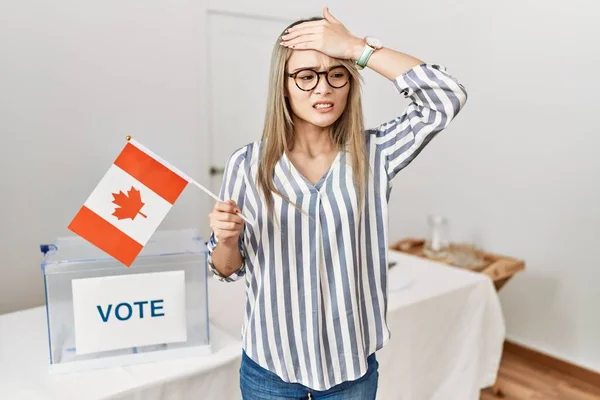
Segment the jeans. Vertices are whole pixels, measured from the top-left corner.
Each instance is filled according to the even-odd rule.
[[[376,396],[379,375],[378,370],[378,363],[374,354],[368,357],[368,370],[365,375],[355,380],[341,383],[325,391],[316,391],[297,383],[289,383],[284,381],[277,375],[263,368],[256,363],[243,352],[240,370],[240,386],[243,400],[270,400],[293,399],[300,400],[304,399],[351,400],[374,400]]]

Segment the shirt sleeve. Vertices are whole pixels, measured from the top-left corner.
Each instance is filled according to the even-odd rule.
[[[394,79],[394,84],[399,93],[410,99],[410,103],[400,116],[369,131],[375,136],[375,142],[384,157],[389,181],[394,178],[396,174],[412,162],[428,143],[452,121],[465,105],[467,98],[466,88],[454,77],[448,73],[446,67],[435,64],[421,63]]]
[[[245,147],[238,150],[231,155],[227,161],[219,194],[219,198],[225,200],[234,200],[240,210],[243,210],[245,197],[244,164],[246,149]],[[218,272],[214,266],[212,258],[213,252],[219,242],[213,230],[207,243],[208,253],[207,261],[210,273],[218,280],[224,282],[233,282],[238,280],[244,276],[246,272],[246,249],[244,239],[245,226],[240,234],[238,242],[238,246],[242,257],[242,263],[240,267],[229,276],[225,277]]]

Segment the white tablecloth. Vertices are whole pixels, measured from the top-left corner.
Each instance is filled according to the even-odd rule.
[[[447,266],[419,258],[398,253],[391,253],[390,258],[399,262],[396,266],[390,269],[390,284],[410,279],[414,282],[403,290],[390,290],[388,318],[392,337],[387,345],[377,353],[381,368],[379,399],[427,400],[431,399],[456,400],[479,399],[479,390],[494,384],[500,362],[505,334],[505,325],[499,300],[492,281],[485,275]]]
[[[392,337],[387,345],[377,353],[380,366],[379,399],[423,400],[428,399],[461,400],[478,399],[479,389],[493,384],[499,365],[505,328],[500,306],[493,284],[488,277],[391,251],[390,259],[399,263],[390,270],[390,292],[388,316]],[[239,399],[239,365],[241,358],[239,330],[243,315],[243,284],[210,283],[212,355],[69,374],[49,375],[45,309],[41,307],[0,316],[0,399],[84,400],[89,399],[146,400],[161,399],[176,400],[183,399]]]
[[[212,355],[208,356],[187,358],[74,373],[49,375],[48,370],[48,347],[45,308],[40,307],[0,316],[0,399],[12,400],[23,399],[65,400],[72,399],[82,400],[91,399],[149,400],[158,399],[223,399],[227,398],[236,399],[240,397],[237,382],[232,383],[221,378],[226,377],[234,377],[239,374],[240,342],[212,325],[211,327]]]

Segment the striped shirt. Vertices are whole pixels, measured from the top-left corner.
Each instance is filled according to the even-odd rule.
[[[274,196],[274,223],[267,221],[267,208],[256,181],[262,142],[251,143],[233,152],[227,161],[220,199],[234,199],[244,215],[253,218],[252,225],[246,223],[239,242],[243,263],[239,270],[228,277],[223,277],[213,268],[211,255],[218,241],[212,233],[208,242],[210,271],[220,280],[229,282],[244,278],[247,296],[244,321],[241,333],[243,348],[251,359],[288,382],[297,382],[315,390],[325,390],[342,382],[359,378],[367,372],[367,357],[382,347],[390,338],[386,317],[387,306],[388,202],[394,176],[411,162],[434,137],[447,126],[463,107],[467,99],[465,88],[440,65],[422,63],[393,80],[396,89],[411,101],[402,115],[364,134],[371,174],[365,192],[362,215],[359,211],[351,165],[345,151],[339,152],[326,174],[314,186],[297,170],[284,153],[274,169],[274,183],[278,190],[306,213],[301,212],[278,196]]]

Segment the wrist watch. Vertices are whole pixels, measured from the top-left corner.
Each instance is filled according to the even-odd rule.
[[[382,44],[380,40],[374,37],[367,36],[365,39],[366,42],[363,50],[360,56],[356,62],[357,67],[360,71],[366,66],[369,59],[373,53],[373,52],[382,48]]]

